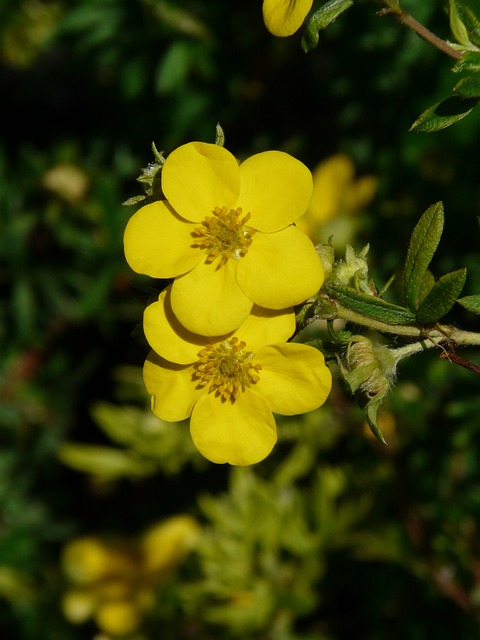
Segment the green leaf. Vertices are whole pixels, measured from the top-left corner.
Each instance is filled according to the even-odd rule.
[[[450,26],[453,34],[459,43],[468,49],[473,49],[480,44],[480,21],[469,6],[468,7],[464,0],[449,0]],[[478,6],[478,0],[473,0],[472,4]]]
[[[464,98],[460,96],[452,96],[435,104],[424,111],[415,121],[410,127],[410,131],[421,132],[433,132],[441,130],[459,121],[468,115],[472,110],[478,104],[479,98]]]
[[[115,480],[122,477],[134,478],[151,475],[156,469],[153,463],[136,457],[127,452],[112,447],[83,444],[79,443],[67,442],[60,446],[57,452],[57,456],[62,463],[74,469],[91,475],[100,480]]]
[[[325,289],[327,293],[345,307],[353,311],[388,324],[411,324],[415,322],[415,314],[403,307],[392,304],[378,297],[357,291],[352,287],[337,283],[325,284]]]
[[[449,0],[449,8],[450,28],[458,43],[462,44],[466,47],[470,47],[471,45],[467,28],[461,18],[461,12],[459,11],[458,2],[457,0]]]
[[[453,89],[455,93],[463,98],[480,98],[480,74],[478,75],[473,75],[462,78]]]
[[[302,39],[301,45],[304,51],[307,52],[316,47],[319,40],[319,31],[324,29],[336,19],[343,12],[353,5],[353,0],[330,0],[323,5],[313,14],[308,23]]]
[[[466,269],[461,269],[446,274],[437,281],[418,308],[417,315],[417,321],[423,323],[430,323],[438,321],[441,318],[453,307],[464,286],[466,278]]]
[[[419,292],[418,299],[419,305],[430,291],[435,284],[435,278],[431,271],[427,270],[425,273]]]
[[[428,267],[438,246],[443,230],[444,221],[443,204],[438,202],[427,209],[418,222],[411,236],[404,268],[404,294],[408,306],[412,311],[416,310],[421,299],[421,295],[424,290],[424,281]]]
[[[452,69],[452,71],[456,73],[465,71],[469,71],[480,72],[480,51],[468,51],[463,54],[461,59],[458,61],[456,63]]]
[[[458,303],[463,306],[467,310],[480,315],[480,295],[469,295],[471,296],[466,296],[457,300]]]

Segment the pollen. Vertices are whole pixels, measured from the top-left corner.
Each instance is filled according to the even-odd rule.
[[[261,369],[261,364],[253,364],[253,352],[247,350],[245,341],[239,341],[236,336],[214,345],[210,345],[202,349],[198,354],[199,360],[193,365],[195,370],[194,377],[198,382],[199,387],[208,387],[208,392],[220,397],[224,401],[228,400],[232,402],[238,399],[243,391],[260,380],[258,373]]]
[[[250,212],[243,216],[242,208],[231,209],[216,207],[212,216],[206,217],[201,226],[195,229],[192,233],[194,240],[192,246],[199,248],[206,253],[206,263],[211,264],[218,258],[217,268],[221,267],[231,258],[238,260],[247,254],[255,230],[246,226],[250,216]]]

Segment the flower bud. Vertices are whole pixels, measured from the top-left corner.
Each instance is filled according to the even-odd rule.
[[[403,357],[392,350],[382,345],[375,343],[364,335],[352,336],[348,343],[343,359],[340,363],[341,372],[345,380],[349,385],[353,393],[359,396],[359,403],[365,411],[365,417],[372,432],[379,441],[386,445],[383,435],[377,424],[377,412],[379,407],[389,390],[395,377],[397,363]]]
[[[376,295],[377,292],[375,287],[368,277],[368,263],[366,257],[369,250],[369,245],[366,245],[357,255],[351,246],[347,244],[344,259],[337,262],[333,270],[330,281],[353,287],[358,291],[372,295]]]
[[[369,399],[379,396],[383,397],[388,391],[395,376],[397,359],[392,351],[383,345],[377,344],[365,336],[359,335],[352,337],[348,344],[342,364],[344,377],[353,392],[360,391]]]

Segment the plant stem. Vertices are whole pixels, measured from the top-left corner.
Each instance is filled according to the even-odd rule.
[[[417,338],[424,337],[424,333],[421,328],[411,325],[392,325],[369,317],[357,312],[348,309],[335,301],[336,311],[336,317],[352,323],[367,327],[380,332],[412,337]]]
[[[418,36],[449,56],[457,60],[462,59],[462,54],[433,33],[404,9],[399,4],[396,0],[380,0],[388,6],[377,13],[381,16],[391,14],[402,24],[413,30]]]
[[[480,333],[471,332],[459,329],[449,325],[437,325],[432,330],[425,327],[410,325],[393,325],[369,317],[357,312],[348,309],[335,301],[337,319],[342,319],[355,324],[366,327],[379,332],[420,339],[422,341],[402,348],[407,350],[412,349],[411,353],[418,352],[428,348],[438,346],[444,342],[454,345],[470,346],[480,346]]]

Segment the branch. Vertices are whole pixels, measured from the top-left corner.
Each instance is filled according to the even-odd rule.
[[[414,18],[404,9],[400,6],[396,0],[382,0],[388,7],[381,9],[378,13],[379,16],[392,15],[402,24],[413,30],[418,36],[449,56],[457,60],[462,59],[462,54],[432,32]]]

